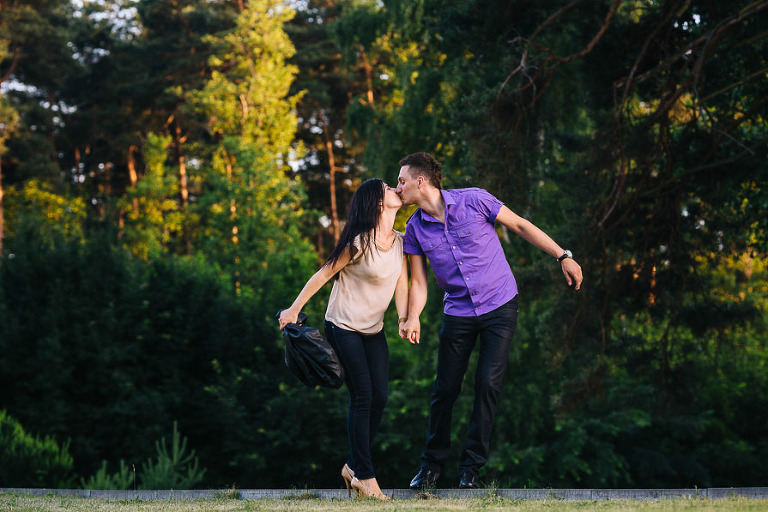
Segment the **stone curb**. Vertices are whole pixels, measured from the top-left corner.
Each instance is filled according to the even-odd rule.
[[[436,489],[430,495],[416,493],[408,489],[383,489],[384,493],[396,499],[439,498],[467,499],[496,495],[502,498],[529,500],[542,500],[547,499],[589,501],[616,500],[635,500],[642,501],[683,498],[699,498],[720,499],[738,497],[758,499],[768,499],[768,487],[735,488],[669,489],[482,489],[472,490],[450,489]],[[231,496],[232,490],[156,490],[118,491],[75,489],[15,488],[0,488],[0,493],[10,493],[39,496],[65,496],[111,500],[186,500],[209,499]],[[316,498],[319,499],[347,499],[347,491],[343,489],[241,489],[236,491],[238,499],[248,500],[265,499]]]

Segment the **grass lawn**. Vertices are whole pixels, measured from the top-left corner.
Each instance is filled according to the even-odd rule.
[[[595,510],[612,512],[639,511],[768,511],[768,500],[740,498],[724,499],[681,499],[650,501],[594,501],[524,500],[505,499],[491,496],[483,498],[463,499],[397,500],[386,502],[368,499],[269,499],[245,500],[227,498],[198,500],[158,500],[154,501],[124,500],[112,500],[55,496],[33,496],[7,493],[0,495],[0,511],[27,512],[48,512],[71,511],[96,512],[124,512],[165,511],[169,512],[246,511],[399,511],[473,511],[477,510],[542,511],[574,511]]]

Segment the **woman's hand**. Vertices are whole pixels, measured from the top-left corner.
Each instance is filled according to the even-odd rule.
[[[279,318],[279,322],[280,330],[284,329],[287,324],[293,323],[297,323],[298,319],[298,313],[300,312],[290,308],[289,309],[283,310],[280,314]]]
[[[402,339],[406,339],[407,337],[407,332],[405,329],[405,323],[407,322],[407,318],[400,318],[398,322],[398,328],[399,334]]]
[[[399,332],[401,337],[406,339],[412,344],[418,344],[420,340],[420,322],[418,317],[413,318],[408,318],[405,322],[400,324],[399,328]]]

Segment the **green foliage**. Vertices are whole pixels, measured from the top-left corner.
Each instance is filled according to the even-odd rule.
[[[68,452],[68,442],[60,446],[52,436],[47,435],[43,438],[27,434],[20,423],[7,414],[6,409],[0,409],[0,484],[4,487],[43,487],[58,488],[67,486],[72,476],[73,461],[72,457]]]
[[[0,19],[0,81],[12,80],[30,86],[24,90],[10,88],[3,91],[0,101],[0,138],[0,148],[4,143],[9,150],[2,160],[2,171],[5,184],[12,184],[24,179],[43,177],[59,188],[61,181],[56,163],[56,149],[54,144],[57,128],[57,116],[52,110],[58,100],[57,93],[69,77],[80,70],[79,66],[67,44],[73,33],[72,23],[66,4],[51,0],[42,0],[33,3],[27,2],[2,5],[3,15]],[[15,124],[12,137],[6,136],[10,124]]]
[[[573,251],[585,270],[585,287],[577,294],[565,289],[558,268],[538,250],[502,228],[499,233],[521,290],[519,327],[502,391],[489,464],[483,477],[506,486],[644,487],[762,485],[766,453],[766,245],[766,22],[764,2],[515,2],[359,1],[297,3],[298,13],[275,1],[178,2],[88,2],[81,7],[49,0],[5,5],[0,23],[0,79],[12,81],[0,100],[0,141],[6,234],[0,272],[0,404],[32,431],[67,440],[74,474],[96,485],[125,487],[127,468],[154,456],[151,472],[170,474],[175,445],[154,445],[178,419],[206,472],[198,486],[333,486],[347,450],[344,391],[304,389],[287,371],[273,313],[293,300],[329,243],[311,208],[330,212],[328,187],[333,169],[340,216],[362,173],[394,181],[400,156],[430,150],[443,162],[445,187],[483,186]],[[442,294],[431,280],[419,347],[398,339],[391,310],[386,323],[392,364],[390,400],[373,453],[379,479],[394,485],[418,466],[434,370]],[[470,372],[454,412],[452,439],[463,439],[472,402],[473,376]],[[306,308],[319,326],[327,295],[321,292]],[[455,442],[446,471],[456,464],[461,443]],[[401,212],[397,226],[402,229],[411,209]]]
[[[388,57],[379,69],[389,77],[377,104],[351,106],[347,122],[367,143],[366,162],[374,175],[394,176],[398,158],[413,151],[428,150],[443,160],[446,187],[483,186],[576,252],[586,272],[585,289],[578,295],[561,293],[558,273],[537,250],[513,237],[504,244],[521,288],[521,315],[514,353],[503,389],[495,436],[498,448],[488,467],[490,476],[519,486],[638,486],[723,484],[749,477],[756,468],[725,472],[692,447],[718,429],[709,411],[741,399],[720,389],[717,399],[703,390],[700,383],[713,373],[732,385],[741,378],[731,367],[751,375],[765,364],[755,359],[748,363],[740,354],[764,352],[762,299],[746,300],[729,291],[722,302],[710,280],[726,270],[719,256],[745,254],[761,246],[765,231],[755,208],[765,200],[763,177],[765,107],[756,78],[765,70],[757,5],[744,2],[732,8],[675,3],[638,7],[625,4],[608,19],[609,3],[561,5],[519,2],[409,3],[383,2],[383,22],[372,46]],[[655,58],[642,52],[659,44],[670,55],[682,55],[705,37],[728,31],[720,51],[704,52],[697,62],[719,78],[705,81],[693,65],[649,64]],[[763,444],[751,429],[738,429],[706,449],[712,454],[734,450],[753,465],[752,448],[764,454]],[[628,342],[614,326],[637,314],[638,334]],[[735,348],[730,352],[701,350],[708,335]],[[717,168],[738,160],[740,168],[716,179]],[[627,93],[627,102],[616,110],[615,93]],[[440,328],[436,320],[422,322],[423,332]],[[733,326],[745,324],[746,335],[737,334]],[[461,423],[461,401],[453,423]],[[612,402],[631,390],[631,399]],[[750,45],[743,53],[731,45]],[[630,373],[630,381],[613,378]],[[743,85],[738,94],[725,94]]]
[[[294,11],[281,2],[273,0],[251,0],[236,18],[235,26],[230,30],[205,39],[215,50],[209,63],[214,70],[203,88],[190,94],[190,101],[196,110],[210,119],[209,130],[216,136],[237,135],[245,142],[261,147],[265,155],[271,159],[281,154],[287,156],[295,131],[296,119],[292,110],[299,99],[299,95],[287,96],[297,68],[285,62],[296,51],[282,26],[293,17]]]
[[[124,246],[143,258],[153,258],[162,256],[182,235],[184,215],[179,209],[177,200],[179,189],[177,180],[168,167],[167,149],[171,142],[171,137],[149,133],[144,148],[145,172],[141,180],[127,190],[126,196],[118,203],[125,219],[122,241]]]
[[[53,245],[43,245],[33,236],[16,236],[9,240],[9,255],[0,266],[0,373],[0,402],[33,428],[71,439],[70,452],[74,456],[77,474],[94,474],[104,459],[136,464],[154,451],[154,441],[161,437],[161,425],[171,423],[173,418],[190,427],[190,443],[200,447],[200,461],[214,476],[207,485],[225,485],[256,469],[257,459],[240,456],[267,423],[282,417],[254,415],[281,385],[296,388],[302,385],[285,369],[273,312],[288,300],[312,269],[307,262],[284,260],[293,274],[285,276],[285,289],[274,285],[265,295],[275,302],[266,303],[246,285],[239,299],[232,285],[216,266],[202,259],[165,259],[143,262],[97,238],[83,243],[57,239]],[[277,461],[269,463],[263,473],[275,475]]]
[[[170,453],[167,446],[165,437],[155,442],[156,460],[149,458],[136,470],[135,464],[130,468],[122,458],[119,462],[119,469],[116,473],[110,474],[106,471],[108,463],[105,459],[98,471],[86,480],[81,478],[81,486],[86,489],[111,490],[126,490],[135,485],[136,472],[140,477],[140,483],[137,488],[142,489],[173,489],[177,490],[194,489],[203,479],[207,469],[199,469],[199,461],[195,454],[195,449],[186,454],[188,438],[179,435],[177,424],[174,420]]]
[[[213,155],[207,185],[210,191],[199,203],[201,220],[205,226],[195,244],[213,260],[233,275],[233,282],[248,283],[256,289],[268,294],[270,285],[262,284],[264,277],[269,276],[270,281],[294,275],[292,268],[305,268],[307,263],[311,264],[311,249],[301,237],[298,227],[306,213],[302,206],[303,194],[297,183],[290,181],[267,160],[257,146],[245,143],[237,137],[226,137]],[[295,263],[297,259],[304,264],[296,267]]]
[[[194,449],[186,454],[187,440],[185,436],[182,440],[177,428],[177,422],[174,422],[170,454],[167,447],[165,438],[155,443],[157,454],[156,460],[147,460],[141,469],[141,489],[192,489],[203,480],[206,470],[199,468],[199,462]]]
[[[124,460],[120,460],[119,465],[119,469],[116,473],[110,474],[107,471],[108,464],[105,459],[98,471],[86,480],[81,478],[80,483],[82,488],[96,490],[127,490],[131,489],[134,481],[134,476]]]
[[[3,119],[0,123],[0,159],[7,151],[6,143],[15,129],[18,122],[18,113],[10,102],[6,99],[5,95],[0,95],[0,119]],[[0,40],[0,60],[2,60],[3,46],[3,42]]]
[[[291,91],[301,91],[301,98],[297,105],[298,125],[296,135],[298,145],[303,148],[291,164],[293,175],[301,180],[310,208],[323,212],[330,222],[317,223],[316,219],[312,226],[317,251],[321,257],[330,253],[334,242],[334,214],[343,221],[344,208],[361,181],[361,175],[365,170],[361,158],[364,147],[354,141],[354,136],[347,131],[347,115],[358,103],[350,103],[350,95],[362,94],[365,102],[376,101],[374,66],[366,46],[358,44],[350,46],[338,45],[338,25],[350,26],[355,24],[347,7],[358,2],[326,2],[322,0],[309,0],[285,28],[296,48],[296,53],[291,60],[299,69]],[[349,58],[349,67],[342,64]],[[344,51],[350,55],[340,55]]]
[[[58,194],[54,191],[52,186],[45,182],[37,179],[32,179],[17,187],[12,187],[7,191],[4,199],[7,225],[7,236],[11,237],[18,233],[25,236],[35,232],[35,238],[41,243],[52,246],[58,236],[68,240],[80,240],[83,236],[83,227],[86,217],[86,208],[84,202],[81,198]]]

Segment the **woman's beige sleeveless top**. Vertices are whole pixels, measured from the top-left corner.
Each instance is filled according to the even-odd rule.
[[[391,248],[383,248],[373,241],[365,254],[361,254],[359,236],[353,244],[359,250],[352,261],[340,271],[338,279],[334,283],[329,300],[325,318],[340,328],[367,334],[375,334],[383,328],[383,317],[393,297],[397,281],[401,274],[403,258],[403,234],[395,230],[395,239]]]

